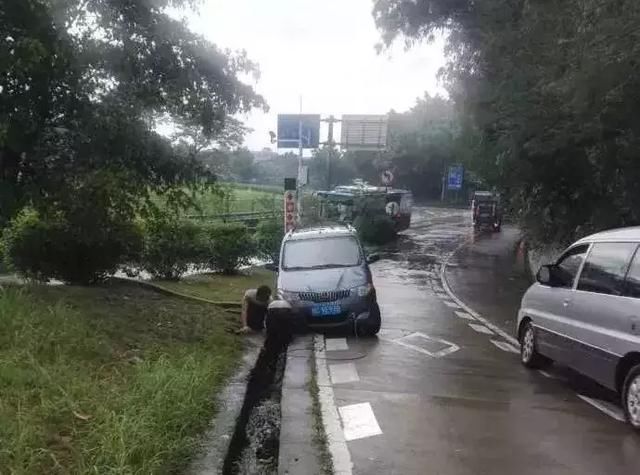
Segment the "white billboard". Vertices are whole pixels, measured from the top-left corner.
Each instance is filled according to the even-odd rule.
[[[341,137],[340,144],[343,149],[350,150],[380,150],[386,148],[388,128],[388,115],[343,115],[341,123]]]

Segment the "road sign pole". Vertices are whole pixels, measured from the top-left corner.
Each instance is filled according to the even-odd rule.
[[[297,224],[300,225],[302,217],[302,187],[301,182],[303,167],[303,149],[302,126],[302,96],[300,96],[300,114],[298,124],[298,142],[299,146],[298,169],[298,174],[296,195],[297,201]]]

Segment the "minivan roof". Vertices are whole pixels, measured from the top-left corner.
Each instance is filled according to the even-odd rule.
[[[296,240],[313,239],[325,237],[332,237],[355,236],[357,235],[356,231],[353,227],[346,225],[331,225],[329,226],[317,226],[298,229],[291,231],[285,236],[284,240]]]
[[[633,226],[635,227],[618,228],[604,231],[587,236],[574,243],[579,244],[593,242],[640,242],[640,226]]]

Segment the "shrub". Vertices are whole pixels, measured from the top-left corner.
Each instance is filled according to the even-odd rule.
[[[257,252],[260,257],[271,261],[272,262],[277,263],[279,259],[279,255],[281,244],[284,234],[284,226],[281,220],[276,219],[274,220],[270,220],[259,223],[256,229],[255,238]]]
[[[144,224],[144,242],[141,260],[141,267],[155,277],[172,280],[176,280],[191,267],[202,267],[206,259],[207,250],[205,243],[202,227],[194,223],[181,220],[175,215],[167,212],[159,212],[147,218]]]
[[[210,261],[209,262],[212,267],[226,274],[233,274],[240,266],[249,264],[251,259],[256,253],[256,247],[246,227],[240,224],[218,224],[210,226],[207,232],[209,243],[208,249]]]
[[[396,236],[395,226],[393,220],[385,214],[376,214],[372,215],[364,214],[357,217],[354,224],[360,236],[363,241],[372,244],[384,244],[393,240]]]
[[[58,279],[64,282],[86,284],[99,281],[116,271],[121,262],[135,258],[141,247],[141,236],[140,231],[133,222],[117,219],[110,214],[99,209],[92,209],[91,219],[87,219],[82,215],[74,214],[69,217],[62,211],[53,212],[44,216],[32,208],[24,208],[3,232],[2,245],[5,264],[11,270],[16,271],[28,278],[40,280]]]

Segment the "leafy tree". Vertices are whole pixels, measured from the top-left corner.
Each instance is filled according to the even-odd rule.
[[[307,164],[309,167],[309,175],[310,185],[316,189],[327,189],[329,185],[328,180],[330,179],[332,187],[337,185],[341,185],[351,183],[353,179],[358,177],[358,172],[351,161],[346,158],[346,154],[338,151],[327,146],[314,151],[311,159],[307,160]]]
[[[278,263],[281,244],[284,236],[284,225],[281,219],[273,219],[271,220],[266,220],[259,223],[256,229],[255,238],[256,245],[259,256],[274,263]]]
[[[396,185],[408,187],[418,196],[435,199],[440,196],[443,175],[450,164],[461,161],[456,152],[459,128],[452,103],[442,97],[425,95],[424,99],[419,99],[411,110],[403,114],[391,113],[390,118],[390,150],[388,167],[395,171]]]
[[[144,222],[144,240],[140,262],[141,267],[156,277],[171,280],[177,280],[190,268],[195,269],[203,267],[207,259],[208,250],[206,245],[204,228],[195,223],[180,219],[178,215],[165,211],[152,213]]]
[[[177,184],[194,184],[203,170],[191,156],[177,153],[168,141],[154,132],[155,117],[170,117],[199,129],[205,138],[214,138],[224,130],[230,115],[264,105],[263,99],[236,77],[240,74],[256,72],[256,67],[244,54],[222,51],[167,14],[167,7],[183,7],[195,3],[187,0],[142,0],[86,2],[79,0],[22,0],[2,3],[0,7],[0,69],[0,173],[3,183],[3,200],[0,217],[6,221],[22,203],[31,202],[37,207],[67,201],[75,183],[99,168],[125,171],[127,185],[122,192],[131,194],[128,202],[134,203],[152,190],[163,192]]]
[[[414,2],[398,0],[376,0],[374,16],[387,45],[400,35],[411,42],[429,38],[441,31],[447,31],[449,63],[443,74],[451,95],[464,118],[464,129],[474,147],[474,168],[487,180],[502,188],[510,200],[511,207],[532,237],[542,241],[566,241],[597,229],[640,223],[640,213],[635,205],[640,198],[640,164],[635,157],[640,146],[640,125],[635,117],[640,103],[639,47],[640,4],[633,0],[600,1],[596,0],[567,0],[562,2],[526,1],[419,0]]]
[[[230,153],[229,164],[230,172],[242,181],[249,181],[255,176],[254,157],[252,153],[247,148],[240,148]]]
[[[214,268],[225,274],[233,274],[242,266],[249,265],[256,252],[256,246],[245,225],[233,223],[211,225],[207,231],[209,264]]]

